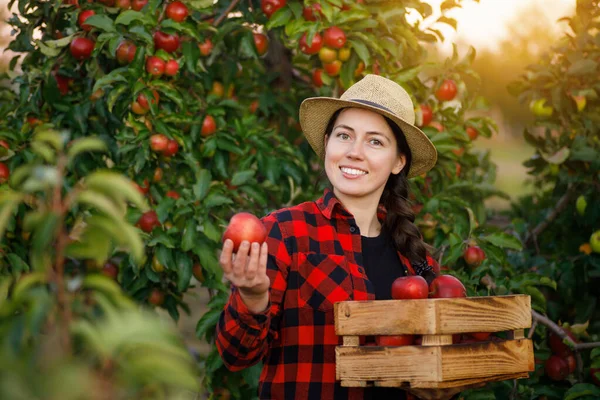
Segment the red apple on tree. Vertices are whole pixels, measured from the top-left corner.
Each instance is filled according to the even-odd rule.
[[[5,163],[1,162],[0,163],[0,184],[2,184],[8,181],[10,177],[10,171],[8,167]]]
[[[469,137],[472,141],[476,139],[478,137],[479,133],[475,128],[469,126],[469,127],[466,128],[466,132]]]
[[[71,42],[70,47],[70,52],[72,56],[76,59],[80,61],[88,59],[91,55],[95,45],[95,42],[87,38],[81,37],[77,37]]]
[[[259,56],[263,55],[267,52],[269,43],[266,35],[259,33],[253,33],[253,36],[256,49]]]
[[[204,118],[201,131],[201,136],[205,137],[209,136],[215,132],[217,128],[216,123],[214,119],[211,115],[208,115]]]
[[[307,41],[307,33],[304,33],[301,38],[299,42],[299,47],[302,52],[309,55],[316,54],[319,52],[322,46],[323,42],[321,35],[319,33],[315,33],[310,44]]]
[[[179,47],[179,43],[180,43],[178,35],[174,34],[168,34],[161,31],[156,31],[153,36],[155,48],[157,50],[161,49],[169,53],[175,52]]]
[[[278,10],[286,5],[286,0],[261,0],[261,8],[265,15],[269,18]]]
[[[140,218],[137,223],[141,230],[148,233],[152,232],[154,228],[160,226],[160,222],[156,213],[153,209],[144,213]]]
[[[550,332],[548,339],[548,343],[553,353],[561,357],[565,357],[572,354],[572,349],[566,344],[565,344],[562,338],[554,332]],[[574,342],[578,342],[576,336],[570,331],[566,329],[562,329]]]
[[[148,302],[153,305],[158,306],[162,305],[164,303],[165,297],[164,293],[159,289],[158,288],[154,288],[151,292],[148,298]]]
[[[427,281],[422,277],[417,275],[411,276],[403,276],[396,279],[392,282],[391,294],[392,298],[400,300],[403,299],[427,299],[429,292]]]
[[[325,64],[324,63],[323,67],[326,73],[330,76],[335,76],[339,75],[341,68],[342,64],[340,60],[336,60],[331,63]]]
[[[114,280],[117,280],[118,275],[119,271],[118,267],[113,263],[109,262],[106,262],[103,266],[102,270],[101,271],[102,274],[109,277]]]
[[[85,24],[85,21],[91,16],[96,14],[93,10],[83,10],[85,11],[81,11],[78,17],[78,23],[82,30],[89,32],[92,28],[92,26]]]
[[[323,85],[322,74],[323,70],[318,68],[313,71],[312,78],[313,84],[317,87],[322,87]]]
[[[204,282],[205,279],[202,267],[200,264],[195,264],[192,269],[192,273],[195,278],[200,282]]]
[[[175,60],[168,60],[165,66],[165,75],[170,76],[174,76],[178,73],[179,67],[179,63]]]
[[[178,153],[179,147],[178,143],[176,140],[172,139],[168,141],[166,149],[162,152],[165,157],[171,157]]]
[[[234,215],[231,219],[223,235],[223,242],[228,239],[233,240],[233,251],[236,252],[243,241],[247,241],[251,243],[257,242],[257,243],[261,244],[267,239],[267,231],[261,220],[252,214],[247,212],[241,212]]]
[[[485,253],[480,247],[476,246],[468,246],[463,253],[463,257],[468,266],[474,268],[480,265],[484,261],[485,257]]]
[[[561,381],[565,379],[569,374],[569,370],[568,363],[562,358],[556,355],[552,355],[546,360],[545,367],[545,371],[548,377],[555,381]]]
[[[131,0],[131,8],[136,11],[141,11],[143,8],[148,2],[148,0]]]
[[[178,192],[171,190],[170,190],[165,194],[166,196],[167,197],[172,198],[176,200],[180,198],[180,196]]]
[[[422,122],[420,126],[425,126],[429,125],[432,121],[433,117],[433,112],[430,106],[426,104],[421,104],[420,106],[422,118]]]
[[[454,81],[450,79],[445,79],[442,83],[440,87],[436,90],[435,95],[438,100],[443,101],[448,101],[453,100],[457,93],[457,87]]]
[[[187,6],[180,1],[174,1],[168,5],[166,9],[166,14],[167,18],[171,19],[177,22],[182,22],[188,17],[189,13]]]
[[[144,93],[140,93],[137,98],[137,102],[141,105],[140,106],[146,110],[150,110],[150,105],[146,96]],[[153,98],[150,103],[156,105],[159,103],[160,96],[156,90],[152,90]]]
[[[128,40],[125,40],[118,45],[116,52],[116,57],[118,62],[122,65],[130,63],[134,60],[136,53],[137,49],[136,45],[132,42]]]
[[[150,138],[150,147],[154,152],[161,153],[165,151],[169,142],[169,140],[167,136],[163,134],[153,134]]]
[[[345,45],[346,41],[346,36],[343,30],[336,26],[333,26],[325,30],[324,35],[324,42],[326,46],[336,49],[341,49]]]
[[[451,275],[439,275],[432,281],[429,287],[430,293],[429,298],[455,298],[466,297],[466,290],[463,284],[455,277]]]
[[[213,46],[212,41],[208,38],[206,38],[204,42],[203,42],[198,45],[200,52],[203,56],[207,56],[212,52]]]
[[[150,74],[156,77],[160,77],[164,72],[166,67],[166,63],[161,59],[155,56],[151,56],[147,58],[146,63],[146,71]]]
[[[309,6],[304,7],[303,10],[302,14],[305,20],[310,21],[316,21],[317,19],[317,14],[322,17],[322,9],[321,4],[317,3]]]

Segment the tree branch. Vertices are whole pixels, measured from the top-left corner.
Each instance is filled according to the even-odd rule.
[[[239,2],[239,0],[233,0],[224,12],[214,21],[213,26],[218,26],[227,16],[237,5]]]
[[[566,192],[560,199],[557,203],[555,208],[551,211],[545,219],[541,222],[531,231],[530,231],[525,240],[525,244],[527,244],[533,240],[536,241],[538,236],[547,228],[566,207],[575,193],[576,186],[570,183]]]

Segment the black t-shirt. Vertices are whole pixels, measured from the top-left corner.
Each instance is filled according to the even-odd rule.
[[[362,246],[363,266],[368,277],[374,287],[376,298],[378,300],[387,300],[391,299],[391,286],[393,281],[398,277],[407,275],[405,268],[399,258],[391,236],[388,232],[383,229],[378,237],[367,237],[361,236],[362,242]],[[394,388],[374,387],[369,387],[364,390],[365,395],[364,400],[395,399],[406,400],[406,392],[402,390]]]

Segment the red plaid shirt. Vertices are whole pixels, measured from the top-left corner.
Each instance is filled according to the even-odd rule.
[[[270,304],[265,312],[258,314],[250,313],[235,287],[217,325],[216,345],[227,368],[236,371],[253,365],[262,360],[264,364],[260,378],[259,399],[363,399],[363,388],[344,388],[336,381],[335,364],[335,347],[341,344],[341,337],[336,336],[334,328],[333,303],[347,300],[375,300],[374,289],[362,266],[361,235],[353,217],[343,206],[330,190],[326,189],[323,197],[314,202],[309,202],[273,212],[261,219],[269,232],[267,240],[269,251],[267,273],[271,281]],[[415,274],[407,258],[398,254],[408,274]],[[382,221],[386,212],[380,207],[377,217]],[[435,261],[428,257],[430,265]]]

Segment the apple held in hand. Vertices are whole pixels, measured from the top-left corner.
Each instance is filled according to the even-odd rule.
[[[414,335],[381,335],[375,337],[376,343],[379,346],[405,346],[412,345],[414,341]]]
[[[245,212],[241,212],[232,217],[228,226],[223,235],[223,242],[228,239],[232,240],[234,245],[233,252],[237,252],[242,242],[247,241],[251,243],[256,242],[261,244],[266,240],[267,234],[267,230],[261,221],[257,217],[250,213]]]
[[[429,298],[453,298],[466,297],[466,290],[463,284],[456,277],[449,275],[440,275],[434,279],[429,286],[430,292]]]
[[[427,299],[429,292],[427,281],[422,276],[404,276],[396,279],[392,284],[391,295],[393,299],[401,300],[402,299]]]

